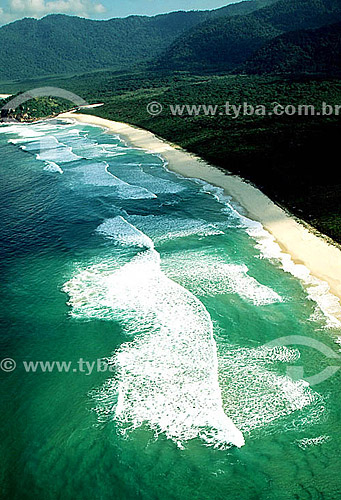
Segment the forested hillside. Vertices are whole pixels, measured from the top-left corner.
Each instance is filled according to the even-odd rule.
[[[149,59],[155,56],[180,34],[204,19],[207,14],[203,12],[183,12],[152,18],[133,16],[126,19],[114,19],[107,21],[96,21],[62,15],[50,15],[40,20],[30,19],[24,19],[0,28],[0,80],[12,79],[53,74],[86,72],[109,67],[120,69],[134,64],[143,59]]]
[[[267,73],[317,73],[324,74],[341,73],[341,23],[336,23],[314,30],[302,30],[285,34],[276,38],[264,46],[251,57],[239,71],[262,74]]]
[[[40,20],[32,19],[23,19],[0,28],[0,81],[60,74],[74,74],[108,68],[120,70],[153,60],[157,57],[178,37],[197,25],[211,18],[229,17],[249,13],[275,0],[251,0],[230,5],[211,11],[176,12],[152,17],[142,16],[132,16],[122,19],[113,19],[106,21],[97,21],[63,15],[50,15]]]
[[[166,50],[157,63],[158,68],[178,69],[199,71],[205,69],[230,70],[242,63],[254,53],[272,39],[286,32],[302,29],[315,28],[341,20],[341,2],[337,0],[281,0],[274,4],[255,11],[247,15],[209,20],[191,29],[173,43],[170,48]]]

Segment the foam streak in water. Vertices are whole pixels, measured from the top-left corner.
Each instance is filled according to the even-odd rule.
[[[152,240],[146,235],[140,231],[128,222],[123,218],[123,217],[119,216],[111,219],[108,219],[101,224],[96,230],[98,233],[103,235],[118,242],[119,244],[136,246],[140,247],[153,248],[154,246]]]
[[[109,166],[107,162],[96,163],[86,164],[73,169],[74,183],[78,188],[81,185],[85,185],[101,187],[110,187],[115,188],[117,195],[122,198],[131,199],[141,199],[156,198],[155,194],[142,187],[125,182],[111,173],[108,169]]]
[[[226,205],[229,214],[232,212],[241,222],[245,228],[248,235],[258,241],[256,246],[263,258],[274,259],[280,263],[284,271],[289,273],[300,280],[305,287],[308,293],[308,297],[317,304],[317,310],[312,319],[323,315],[326,320],[326,328],[341,328],[341,321],[337,318],[341,316],[341,308],[339,299],[330,292],[330,288],[327,283],[312,276],[308,268],[303,265],[295,263],[289,254],[284,253],[276,242],[274,237],[263,227],[261,223],[254,221],[242,215],[232,206],[230,198],[224,194],[224,190],[210,185],[203,181],[197,180],[204,188],[205,192],[212,194],[217,200]]]
[[[260,283],[254,278],[248,274],[249,270],[245,264],[239,265],[228,263],[219,257],[212,255],[208,256],[205,252],[190,252],[182,251],[166,258],[163,262],[167,275],[191,290],[197,295],[204,296],[208,295],[211,296],[234,293],[257,306],[261,306],[276,303],[284,301],[274,290]]]
[[[124,325],[127,332],[135,334],[135,339],[122,345],[110,360],[118,376],[109,380],[95,395],[97,402],[96,410],[100,420],[113,419],[120,423],[124,431],[147,424],[157,433],[163,432],[180,446],[187,440],[200,437],[209,445],[223,447],[233,444],[241,447],[244,443],[243,435],[223,411],[220,388],[218,382],[218,363],[211,319],[203,304],[191,293],[165,276],[160,270],[160,255],[151,247],[138,255],[123,267],[115,270],[110,266],[97,266],[81,271],[64,286],[64,290],[69,294],[73,317],[88,318],[117,319]],[[116,232],[120,236],[124,219],[117,220],[119,228]],[[133,227],[129,224],[126,231],[130,236]],[[142,237],[140,231],[136,230],[137,241]]]
[[[47,160],[46,165],[44,168],[45,171],[53,172],[57,172],[61,174],[63,174],[63,170],[62,169],[59,165],[54,162],[50,161],[48,161]]]

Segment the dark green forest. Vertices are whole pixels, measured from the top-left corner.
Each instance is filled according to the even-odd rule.
[[[40,20],[32,19],[24,19],[0,28],[0,80],[17,79],[31,77],[69,73],[70,74],[106,68],[122,68],[133,65],[144,59],[154,57],[180,34],[205,18],[206,13],[191,13],[171,14],[167,17],[145,18],[136,16],[125,19],[114,19],[107,21],[96,21],[63,15],[50,15]]]
[[[341,74],[341,22],[325,26],[315,30],[300,30],[295,32],[291,32],[276,38],[268,43],[252,56],[250,60],[246,62],[242,69],[247,73],[255,73],[259,74],[270,73],[284,74],[289,73],[314,73],[327,74],[332,73],[337,74]]]
[[[127,18],[98,21],[63,15],[50,15],[38,20],[28,18],[0,27],[0,81],[5,81],[65,74],[70,76],[91,71],[108,69],[117,71],[146,68],[158,70],[183,70],[193,72],[231,71],[236,69],[260,49],[287,32],[318,28],[341,20],[341,0],[249,0],[210,11],[176,12],[152,17],[142,16],[131,16]],[[295,63],[293,71],[299,68],[300,48],[293,49],[292,39],[283,37],[278,42],[285,53],[286,42],[295,53],[290,59]],[[339,46],[329,48],[339,57]],[[253,67],[246,65],[242,71],[254,71]],[[270,50],[269,59],[273,56]]]
[[[226,6],[212,11],[175,12],[152,17],[142,16],[131,16],[127,18],[97,21],[64,15],[49,15],[40,20],[32,19],[23,19],[0,28],[0,81],[50,75],[71,74],[109,68],[118,70],[135,67],[157,58],[175,39],[195,26],[208,20],[222,17],[226,18],[240,14],[246,14],[275,0],[252,0]]]
[[[21,122],[32,122],[42,118],[53,117],[61,113],[70,109],[70,103],[64,99],[49,97],[41,97],[37,98],[34,98],[20,105],[14,109],[1,109],[0,113],[1,121],[10,121],[15,120]],[[1,107],[10,102],[12,98],[8,98],[0,101]]]
[[[159,59],[155,64],[159,68],[193,71],[201,71],[205,69],[227,71],[237,68],[259,49],[271,40],[284,33],[301,29],[316,28],[341,20],[341,4],[339,0],[281,0],[276,3],[242,16],[226,17],[207,21],[194,27],[174,42]]]

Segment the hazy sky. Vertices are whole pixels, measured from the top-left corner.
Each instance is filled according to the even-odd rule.
[[[0,0],[0,25],[25,17],[34,17],[39,18],[51,13],[62,13],[97,19],[104,19],[114,17],[121,17],[133,14],[139,14],[152,15],[176,10],[211,9],[220,7],[230,3],[234,3],[239,0]]]

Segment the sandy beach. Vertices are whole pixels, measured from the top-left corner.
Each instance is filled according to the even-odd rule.
[[[201,179],[213,185],[221,187],[239,204],[245,209],[245,215],[254,220],[260,222],[263,226],[274,238],[284,252],[290,255],[294,263],[306,266],[310,271],[312,276],[328,283],[330,290],[336,297],[341,298],[341,250],[324,236],[311,231],[304,225],[289,215],[266,196],[260,190],[236,176],[230,175],[210,165],[201,159],[157,137],[151,132],[122,123],[108,120],[90,115],[71,113],[64,113],[59,116],[60,118],[73,119],[83,123],[96,125],[107,128],[112,132],[121,136],[134,146],[159,154],[168,162],[168,168],[186,177]],[[340,311],[335,311],[336,316],[341,320]]]
[[[11,96],[13,94],[0,94],[0,99],[5,99]]]

